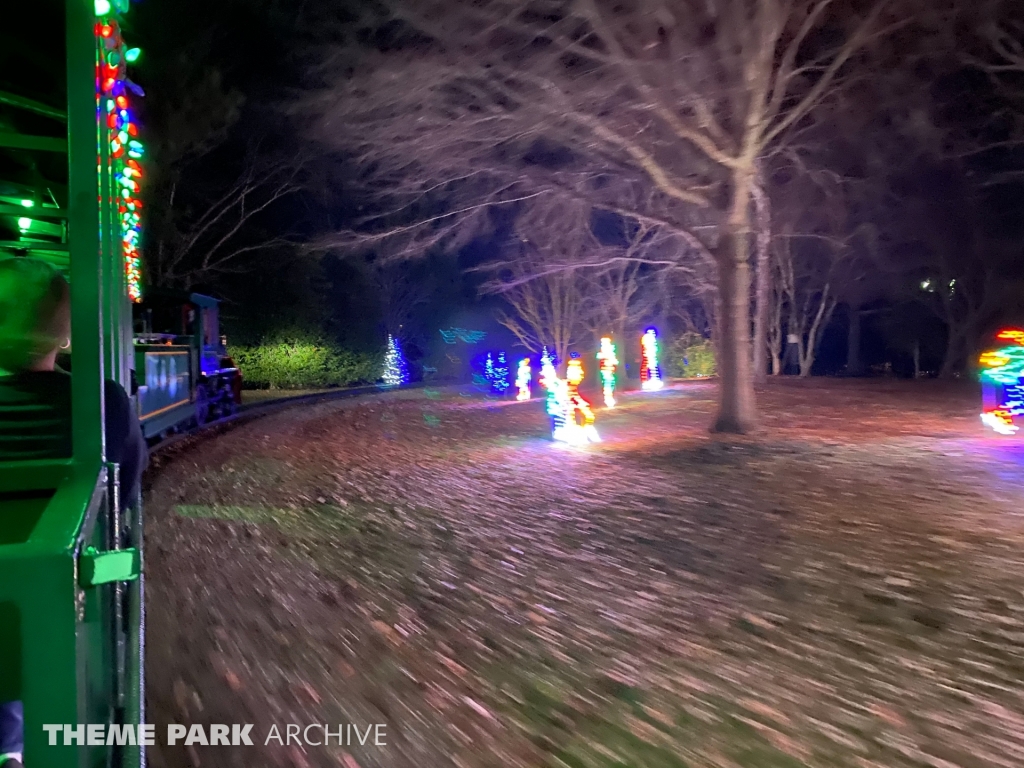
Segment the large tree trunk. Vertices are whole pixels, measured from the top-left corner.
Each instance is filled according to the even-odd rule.
[[[846,366],[848,375],[855,376],[861,376],[863,372],[860,354],[861,334],[861,315],[859,307],[848,306],[849,315],[848,338],[847,364]]]
[[[966,340],[964,332],[959,329],[955,331],[951,327],[943,362],[939,373],[939,377],[944,379],[953,378],[963,357],[966,344]]]
[[[719,319],[718,369],[719,373],[719,411],[711,431],[743,434],[749,432],[756,426],[756,413],[753,383],[751,374],[750,333],[750,267],[747,255],[747,240],[745,231],[732,229],[723,237],[718,255],[719,285],[721,312]]]
[[[751,188],[755,210],[756,232],[756,273],[753,351],[753,376],[757,383],[767,382],[767,356],[768,348],[767,331],[770,296],[770,276],[771,215],[770,202],[761,174]]]

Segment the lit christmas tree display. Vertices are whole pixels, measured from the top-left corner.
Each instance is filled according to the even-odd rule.
[[[495,370],[492,353],[487,353],[485,360],[484,371],[484,376],[489,386],[494,390]]]
[[[983,353],[980,358],[983,405],[982,422],[999,434],[1012,435],[1020,429],[1016,422],[1024,414],[1024,331],[1016,329],[1006,329],[996,335],[997,340],[1012,342],[998,349]]]
[[[126,47],[116,15],[127,13],[129,0],[94,0],[94,10],[98,20],[95,26],[98,61],[97,73],[98,105],[105,117],[106,133],[101,152],[108,153],[115,187],[110,193],[117,196],[121,246],[124,260],[127,291],[131,302],[141,302],[141,260],[139,250],[142,203],[140,199],[140,185],[143,175],[139,162],[145,150],[138,139],[138,130],[131,103],[132,96],[144,96],[143,91],[127,77],[127,65],[135,62],[141,53],[139,49]]]
[[[600,349],[597,355],[600,365],[600,373],[602,384],[604,403],[606,407],[611,408],[615,406],[614,392],[616,381],[616,367],[618,363],[615,346],[609,337],[602,337]]]
[[[531,396],[531,386],[532,373],[529,358],[523,358],[518,364],[516,384],[518,390],[516,399],[520,401],[530,400]]]
[[[388,340],[383,378],[385,386],[401,386],[408,382],[408,371],[406,362],[397,339],[392,335],[388,333]]]
[[[658,346],[657,333],[654,328],[648,328],[641,339],[642,353],[640,377],[642,391],[654,391],[662,388],[663,382],[658,357]]]
[[[507,361],[506,355],[504,351],[500,351],[497,356],[497,362],[493,366],[492,388],[497,395],[504,396],[511,386],[510,375],[510,370]]]

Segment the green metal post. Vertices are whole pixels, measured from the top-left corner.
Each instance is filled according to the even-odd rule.
[[[103,303],[102,262],[97,253],[103,241],[97,181],[98,142],[100,135],[95,87],[96,46],[93,28],[93,0],[68,0],[66,7],[69,143],[69,236],[71,276],[73,344],[73,449],[76,469],[97,474],[104,459],[102,386],[103,374],[103,329],[101,309]]]

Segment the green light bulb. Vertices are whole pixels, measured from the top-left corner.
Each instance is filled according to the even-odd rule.
[[[111,10],[111,3],[107,0],[94,0],[94,8],[96,16],[103,16],[109,14]]]
[[[130,63],[134,63],[139,57],[141,53],[141,49],[137,47],[128,49],[125,53],[125,60]]]
[[[22,199],[21,204],[23,207],[28,208],[34,207],[36,201],[29,199]]]
[[[23,231],[30,229],[32,223],[32,219],[26,217],[22,217],[18,219],[18,224],[19,228]]]

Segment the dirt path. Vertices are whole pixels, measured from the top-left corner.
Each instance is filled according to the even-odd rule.
[[[766,433],[741,440],[714,440],[705,433],[715,394],[713,384],[692,384],[650,395],[626,394],[616,411],[597,414],[603,444],[576,450],[549,443],[540,402],[496,406],[430,390],[289,410],[240,427],[158,467],[147,496],[150,722],[253,723],[254,747],[160,748],[151,756],[153,766],[328,766],[396,768],[774,766],[940,767],[1024,766],[1024,444],[981,433],[974,395],[928,383],[821,381],[773,385],[761,397]],[[262,746],[272,724],[386,725],[386,746]]]

